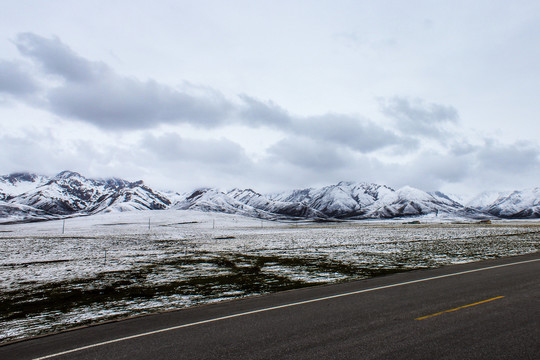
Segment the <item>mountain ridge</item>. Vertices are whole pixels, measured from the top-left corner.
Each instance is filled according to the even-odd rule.
[[[408,186],[395,190],[389,186],[371,183],[345,181],[319,188],[296,189],[272,194],[263,194],[251,189],[234,189],[226,191],[210,188],[200,188],[186,193],[162,192],[146,186],[142,180],[133,182],[117,178],[103,179],[87,178],[76,172],[66,170],[52,177],[22,172],[0,176],[0,222],[34,221],[55,219],[71,216],[89,215],[103,212],[170,209],[221,212],[268,219],[311,220],[384,219],[430,215],[446,218],[454,217],[480,219],[493,218],[540,218],[540,187],[497,193],[482,193],[464,205],[440,191],[428,192]]]

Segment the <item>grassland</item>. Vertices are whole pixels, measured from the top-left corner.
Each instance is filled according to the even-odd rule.
[[[148,213],[112,214],[67,220],[62,234],[63,223],[53,222],[2,226],[0,233],[0,342],[61,330],[76,326],[124,317],[191,306],[199,304],[296,288],[371,277],[390,273],[534,252],[540,249],[540,223],[530,221],[484,224],[429,221],[411,225],[400,222],[290,223],[266,222],[231,215],[165,211]]]

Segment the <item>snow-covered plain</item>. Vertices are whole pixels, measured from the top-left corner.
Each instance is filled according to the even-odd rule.
[[[540,248],[540,221],[498,221],[491,224],[444,222],[433,216],[420,218],[421,224],[405,224],[403,220],[387,221],[356,221],[337,223],[291,222],[274,222],[234,215],[176,210],[163,210],[100,214],[55,221],[0,226],[0,342],[56,331],[79,325],[121,317],[179,308],[221,300],[311,285],[362,278],[411,269],[437,267],[442,265],[535,252]]]

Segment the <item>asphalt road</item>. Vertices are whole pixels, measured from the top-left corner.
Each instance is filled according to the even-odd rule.
[[[335,285],[315,287],[220,303],[104,324],[0,346],[0,359],[31,359],[41,357],[55,359],[337,359],[540,359],[540,253],[404,273]]]

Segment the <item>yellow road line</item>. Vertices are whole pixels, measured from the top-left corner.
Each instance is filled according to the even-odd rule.
[[[436,316],[446,313],[456,311],[465,308],[478,305],[484,303],[499,299],[504,298],[504,296],[500,296],[489,299],[470,304],[451,309],[428,315],[416,318],[415,320],[422,320]]]

